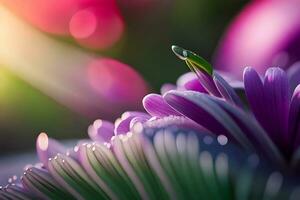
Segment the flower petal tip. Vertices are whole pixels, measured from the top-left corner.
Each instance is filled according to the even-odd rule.
[[[187,51],[184,49],[178,46],[174,45],[171,46],[172,50],[176,56],[178,56],[180,59],[185,60],[187,59]]]
[[[49,141],[48,136],[45,132],[41,132],[38,136],[37,141],[37,147],[43,151],[46,151],[48,148]]]

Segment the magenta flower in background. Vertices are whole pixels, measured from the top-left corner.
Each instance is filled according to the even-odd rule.
[[[146,83],[142,77],[130,66],[111,58],[101,58],[92,60],[87,67],[87,77],[89,84],[94,92],[100,94],[98,95],[108,100],[109,103],[121,104],[126,105],[133,105],[137,103],[136,101],[141,99],[142,96],[147,92],[148,88]]]
[[[256,69],[259,73],[263,73],[270,66],[286,68],[300,59],[300,52],[299,48],[300,42],[300,11],[299,13],[300,4],[300,0],[263,0],[261,1],[253,1],[247,5],[231,24],[221,40],[215,56],[214,65],[219,69],[232,72],[241,77],[243,68],[247,66],[251,66]]]
[[[97,56],[72,45],[68,44],[47,36],[39,31],[36,30],[10,12],[4,7],[0,5],[1,18],[0,25],[7,28],[0,30],[0,58],[2,66],[8,69],[16,75],[57,102],[72,110],[80,114],[94,119],[100,115],[113,118],[128,109],[138,109],[143,106],[137,104],[147,92],[147,85],[141,76],[133,67],[112,58]]]
[[[105,49],[116,43],[122,36],[124,29],[124,23],[117,4],[115,0],[62,0],[64,1],[56,0],[46,1],[32,0],[28,1],[16,0],[3,0],[1,2],[15,13],[23,18],[28,22],[39,29],[48,33],[60,36],[71,36],[80,44],[85,47],[95,49]]]

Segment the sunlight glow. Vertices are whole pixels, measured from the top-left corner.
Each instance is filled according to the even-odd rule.
[[[43,34],[22,21],[4,7],[0,5],[0,26],[5,28],[0,29],[0,66],[4,66],[21,78],[58,102],[82,114],[92,117],[99,117],[100,113],[108,116],[114,116],[122,107],[134,107],[146,92],[146,87],[144,82],[134,70],[129,67],[118,62],[106,61],[113,59],[108,59],[104,62],[100,61],[104,58],[97,58],[90,54],[84,52],[80,49],[55,39],[49,37]],[[97,71],[97,68],[103,70],[107,69],[111,75],[106,77],[101,74],[91,74],[91,67]],[[102,83],[110,83],[108,87],[102,90]],[[91,78],[101,84],[91,85]],[[113,94],[107,94],[113,92],[111,86],[118,89]],[[133,95],[127,92],[130,90],[135,91]],[[123,100],[116,102],[114,98]],[[120,82],[119,77],[124,78]],[[120,70],[120,72],[112,71],[114,70]],[[132,84],[133,80],[137,84]],[[112,65],[119,65],[115,67]]]

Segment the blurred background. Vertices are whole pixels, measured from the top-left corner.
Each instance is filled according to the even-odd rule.
[[[35,137],[42,131],[57,139],[82,138],[87,137],[87,126],[98,118],[112,120],[125,110],[141,110],[141,98],[149,91],[159,92],[160,86],[167,82],[175,83],[177,77],[188,70],[173,54],[170,48],[173,43],[196,52],[214,64],[218,68],[231,72],[240,78],[241,68],[247,65],[253,65],[262,71],[270,65],[288,66],[299,58],[299,53],[295,47],[300,45],[299,32],[299,0],[250,1],[242,0],[100,0],[54,0],[50,1],[30,0],[0,0],[0,156],[13,154],[34,149]]]

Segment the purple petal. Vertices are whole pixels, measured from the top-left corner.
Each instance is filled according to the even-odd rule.
[[[288,83],[287,77],[283,70],[276,68],[270,68],[266,73],[265,79],[264,80],[264,85],[258,75],[254,69],[247,67],[244,72],[244,77],[245,89],[248,101],[253,112],[256,118],[267,132],[275,143],[281,147],[284,145],[287,147],[288,141],[288,136],[287,132],[288,128],[289,96],[289,92]]]
[[[48,138],[47,134],[43,133],[40,133],[36,141],[36,150],[40,161],[46,166],[48,165],[48,159],[55,156],[56,154],[61,153],[65,153],[66,151],[66,149],[60,143],[53,139],[49,138]]]
[[[218,90],[225,100],[242,108],[243,106],[241,101],[239,97],[234,90],[221,76],[216,73],[214,73],[214,77],[213,78],[215,83]]]
[[[145,128],[161,128],[171,126],[173,126],[177,128],[181,128],[190,130],[194,130],[202,132],[208,132],[208,130],[207,130],[200,125],[189,119],[185,117],[181,116],[169,116],[161,118],[158,119],[150,120],[144,123],[143,126]]]
[[[185,83],[184,85],[184,89],[189,90],[196,91],[204,93],[207,93],[206,89],[201,85],[198,79],[195,79],[191,80]]]
[[[300,128],[299,124],[300,120],[300,85],[298,85],[295,90],[293,94],[290,106],[289,119],[289,135],[288,135],[290,140],[289,141],[290,144],[294,144],[290,147],[294,150],[298,149],[298,148],[300,144]]]
[[[143,105],[145,109],[151,116],[158,117],[163,117],[171,115],[177,115],[179,116],[180,114],[168,105],[162,97],[161,95],[155,94],[149,94],[143,98]]]
[[[114,131],[115,135],[124,134],[125,134],[130,131],[130,125],[131,121],[134,117],[135,116],[130,116],[125,119],[117,119],[115,123],[115,129]]]
[[[278,68],[269,68],[266,73],[264,81],[264,103],[265,107],[264,110],[266,117],[263,123],[264,127],[273,139],[275,143],[283,149],[288,146],[288,126],[289,104],[289,88],[288,79],[286,73],[282,69]]]
[[[254,114],[256,118],[267,132],[274,142],[282,149],[287,149],[288,141],[288,123],[289,101],[289,95],[288,80],[286,75],[284,71],[279,68],[270,68],[267,72],[264,81],[264,85],[256,72],[256,71],[250,68],[246,68],[244,72],[244,77],[245,89],[248,100]]]
[[[243,83],[242,79],[236,77],[234,74],[218,70],[216,70],[214,71],[218,73],[218,75],[219,75],[236,91],[244,90],[244,81]]]
[[[223,109],[210,99],[212,97],[208,95],[201,93],[190,91],[182,91],[184,92],[176,91],[171,91],[165,94],[164,98],[170,106],[171,106],[179,112],[198,123],[205,128],[217,135],[223,134],[227,136],[236,141],[244,147],[251,150],[251,146],[245,136],[235,122]]]
[[[294,90],[298,85],[299,83],[300,85],[300,62],[297,62],[293,64],[287,71],[288,79],[289,77],[290,88],[292,92],[291,92],[292,94]]]
[[[184,74],[178,78],[177,82],[177,86],[186,90],[191,90],[200,92],[207,93],[206,89],[202,86],[200,82],[195,73],[191,72]]]
[[[193,72],[189,72],[185,73],[180,76],[179,77],[177,80],[176,85],[179,87],[183,87],[185,84],[187,82],[194,79],[198,79],[196,74]]]
[[[227,131],[222,127],[220,123],[219,123],[204,109],[192,101],[191,101],[183,95],[190,91],[179,92],[175,91],[171,91],[167,93],[163,97],[167,103],[177,111],[183,115],[189,118],[205,127],[209,130],[216,133],[223,133]]]
[[[278,148],[275,145],[263,128],[260,125],[254,118],[250,116],[242,110],[232,106],[223,101],[219,99],[214,98],[212,100],[222,107],[235,121],[243,131],[243,132],[255,147],[260,151],[257,152],[262,152],[262,154],[271,160],[280,165],[284,165],[284,160],[282,155]]]
[[[266,119],[265,112],[264,92],[263,85],[261,79],[255,70],[250,67],[246,67],[244,71],[244,85],[247,98],[248,102],[250,105],[252,111],[258,121],[263,124]]]
[[[146,119],[146,120],[151,118],[150,117],[148,114],[141,112],[125,112],[120,119],[116,120],[115,125],[115,129],[114,131],[115,135],[124,134],[125,134],[130,131],[131,125],[131,121],[135,118],[137,118],[141,120]]]
[[[129,117],[139,117],[148,118],[150,117],[147,113],[138,111],[127,111],[123,113],[121,117],[121,119],[125,119]]]
[[[99,120],[94,121],[94,123],[93,124],[89,126],[88,131],[89,136],[93,141],[97,141],[102,143],[103,142],[109,142],[111,138],[114,134],[114,126],[111,122],[98,119]]]
[[[256,120],[239,108],[228,103],[221,99],[201,93],[189,91],[170,91],[165,96],[166,101],[172,106],[183,114],[201,125],[216,135],[225,135],[243,147],[251,151],[255,149],[254,146],[258,148],[267,158],[280,165],[284,165],[284,161],[281,153],[268,136],[260,125],[256,121]],[[220,130],[216,130],[216,127],[220,127]]]
[[[197,75],[199,80],[200,80],[200,82],[204,88],[205,88],[207,92],[213,95],[213,96],[220,97],[220,94],[213,80],[212,76],[205,72],[201,72],[200,70],[196,71],[195,71]]]
[[[146,117],[148,118],[142,117],[134,117],[130,122],[130,128],[129,126],[130,130],[134,127],[134,125],[137,123],[142,123],[142,124],[150,119],[151,118]]]
[[[160,91],[162,95],[171,90],[175,90],[177,88],[174,84],[166,83],[167,84],[163,84],[161,87]]]

